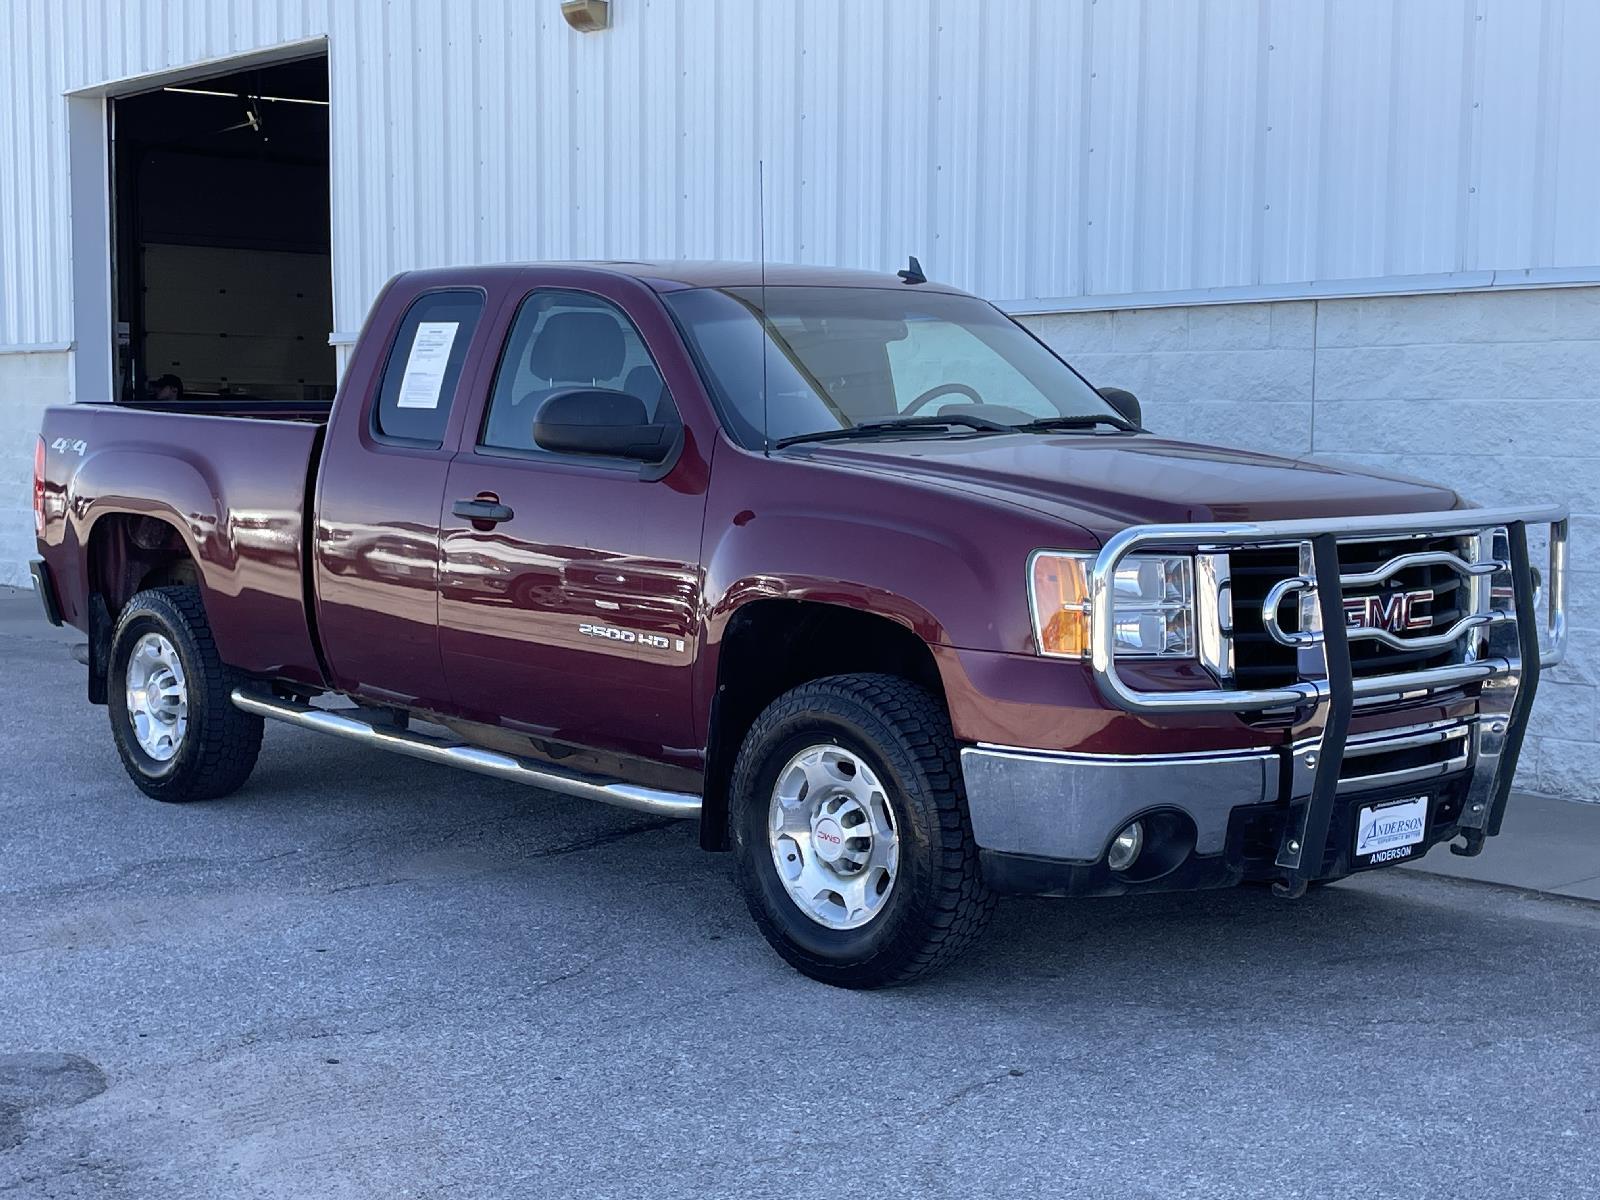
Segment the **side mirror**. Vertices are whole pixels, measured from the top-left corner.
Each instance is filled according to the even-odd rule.
[[[1140,403],[1134,394],[1124,389],[1113,387],[1101,387],[1096,390],[1112,407],[1117,413],[1136,426],[1142,427],[1142,412]]]
[[[630,394],[608,388],[575,388],[558,389],[543,401],[535,417],[532,438],[537,446],[553,452],[599,455],[632,459],[647,463],[662,463],[671,453],[678,425],[648,422],[643,401]]]

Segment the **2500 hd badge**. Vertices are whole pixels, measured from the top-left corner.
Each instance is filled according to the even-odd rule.
[[[598,638],[625,644],[645,646],[660,649],[674,649],[681,652],[685,647],[683,639],[670,639],[658,634],[636,632],[615,627],[582,622],[577,629],[582,636]]]

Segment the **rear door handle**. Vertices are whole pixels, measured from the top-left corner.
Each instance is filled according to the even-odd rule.
[[[511,508],[495,499],[478,498],[470,500],[457,500],[451,508],[454,516],[472,521],[492,524],[511,520],[515,513]]]

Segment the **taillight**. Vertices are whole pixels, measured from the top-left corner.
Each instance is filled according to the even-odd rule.
[[[41,435],[37,441],[34,463],[33,502],[36,536],[42,536],[45,525],[45,509],[44,505],[45,483],[46,443]]]

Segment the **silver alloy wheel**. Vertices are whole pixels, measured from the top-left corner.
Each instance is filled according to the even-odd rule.
[[[177,755],[187,728],[188,707],[186,680],[181,662],[173,644],[160,633],[148,633],[139,638],[128,660],[126,675],[127,715],[138,743],[145,754],[156,761],[165,762]]]
[[[898,868],[898,836],[886,791],[866,763],[853,752],[832,744],[807,747],[791,758],[778,774],[769,806],[769,845],[779,875],[800,911],[821,925],[839,930],[859,928],[879,914],[890,899]]]

